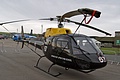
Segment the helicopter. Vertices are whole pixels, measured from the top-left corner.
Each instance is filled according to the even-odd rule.
[[[86,8],[82,8],[77,10],[68,12],[61,16],[57,16],[56,18],[48,18],[40,19],[38,20],[43,20],[58,21],[58,28],[48,28],[44,34],[43,35],[44,39],[40,40],[29,40],[28,43],[31,44],[37,48],[41,49],[43,51],[44,55],[44,56],[39,55],[40,57],[37,62],[35,66],[37,68],[42,71],[55,77],[56,77],[62,74],[63,73],[54,74],[50,73],[51,68],[55,65],[57,65],[61,66],[65,68],[65,70],[72,69],[85,73],[88,73],[96,70],[97,69],[105,67],[107,64],[107,60],[103,53],[102,52],[98,47],[92,40],[90,37],[83,34],[76,34],[76,32],[79,28],[81,26],[82,26],[98,31],[107,35],[111,35],[111,34],[102,30],[89,25],[86,25],[91,21],[93,17],[99,18],[101,13],[102,12],[100,12],[96,10]],[[52,63],[48,69],[49,70],[44,70],[38,66],[38,65],[40,61],[43,57],[45,57],[52,62]],[[65,28],[64,27],[62,23],[62,22],[73,23],[79,26],[78,27],[76,30],[75,33],[71,33],[73,32],[69,29]],[[77,15],[83,15],[84,17],[82,21],[80,22],[73,21],[66,18],[70,18]],[[86,23],[86,18],[91,16],[91,18]],[[85,21],[85,24],[82,23]],[[32,50],[32,51],[36,53],[36,52]]]
[[[14,34],[13,34],[12,38],[15,42],[16,41],[20,42],[22,38],[22,37],[21,33],[16,33]],[[36,36],[33,36],[33,31],[32,28],[29,34],[24,34],[25,39],[26,38],[30,38],[28,39],[32,38],[36,38]],[[23,27],[22,25],[21,27]]]
[[[82,34],[76,34],[76,31],[82,26],[98,31],[107,35],[111,35],[111,34],[107,32],[89,25],[86,24],[89,24],[93,17],[99,18],[101,14],[99,11],[87,8],[82,8],[80,9],[79,9],[72,11],[66,13],[61,16],[57,16],[56,18],[51,18],[37,19],[40,20],[44,20],[57,21],[58,23],[58,28],[48,28],[44,34],[42,34],[41,39],[41,40],[36,39],[33,38],[29,40],[26,40],[24,37],[24,32],[23,27],[21,27],[22,41],[22,49],[25,45],[29,48],[35,53],[39,56],[39,58],[35,66],[38,69],[42,71],[55,77],[62,75],[62,73],[54,74],[53,75],[50,71],[51,69],[54,65],[58,65],[65,68],[65,70],[73,69],[84,73],[89,73],[96,70],[97,69],[105,67],[107,64],[107,60],[103,53],[98,47],[92,40],[89,36]],[[43,69],[38,66],[40,62],[40,60],[44,57],[45,57],[52,62],[52,63],[48,69],[46,70]],[[72,23],[78,25],[78,26],[75,32],[73,34],[72,31],[70,29],[64,28],[63,23]],[[27,46],[25,43],[26,43],[30,44],[43,51],[44,55],[43,56],[39,54],[34,50]],[[78,15],[83,15],[84,18],[83,18],[81,22],[77,22],[69,19],[67,19]],[[91,18],[87,21],[86,22],[87,17],[89,17]],[[27,21],[25,20],[19,20],[22,21]],[[15,22],[20,22],[18,21],[12,21]],[[11,23],[13,22],[9,22],[7,23]],[[3,23],[0,24],[1,25],[3,25]],[[82,23],[85,22],[85,24]]]

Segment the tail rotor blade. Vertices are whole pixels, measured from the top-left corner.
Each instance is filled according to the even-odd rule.
[[[21,33],[22,41],[22,45],[21,50],[24,46],[24,38],[25,40],[24,34],[24,30],[22,25],[21,28]]]
[[[33,30],[31,29],[30,35],[33,35]]]

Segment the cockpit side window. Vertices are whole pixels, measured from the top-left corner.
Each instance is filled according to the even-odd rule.
[[[66,49],[69,49],[69,46],[67,41],[62,41],[62,47]]]
[[[51,44],[52,37],[50,37],[46,39],[46,44]]]
[[[60,47],[65,49],[69,49],[69,46],[67,41],[58,40],[57,43],[57,47]]]
[[[55,48],[56,44],[56,38],[53,38],[52,42],[52,46],[54,46]]]
[[[64,39],[58,39],[57,42],[57,47],[59,47],[63,49],[68,52],[70,52],[69,45],[69,44],[68,40]]]
[[[57,47],[62,47],[62,45],[61,41],[57,41]]]

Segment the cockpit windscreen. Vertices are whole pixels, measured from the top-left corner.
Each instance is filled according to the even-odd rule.
[[[74,37],[74,38],[76,42],[78,46],[79,44],[80,49],[82,49],[84,51],[91,53],[101,53],[101,51],[98,47],[92,40],[91,38],[87,37]]]

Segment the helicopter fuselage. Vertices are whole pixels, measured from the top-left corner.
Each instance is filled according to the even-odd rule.
[[[44,46],[43,51],[46,57],[55,64],[62,66],[66,68],[70,68],[78,70],[93,70],[104,67],[105,65],[106,67],[107,62],[105,57],[104,56],[102,52],[92,40],[87,36],[79,34],[63,34],[65,35],[60,35],[49,37],[47,38]]]
[[[64,34],[71,34],[72,33],[70,29],[66,28],[47,28],[47,29],[44,36],[45,38],[57,35]]]

